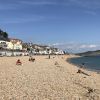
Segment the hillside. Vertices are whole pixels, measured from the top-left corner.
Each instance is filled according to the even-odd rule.
[[[77,55],[82,56],[93,56],[100,55],[100,50],[95,50],[97,51],[90,51],[82,53],[78,53]]]

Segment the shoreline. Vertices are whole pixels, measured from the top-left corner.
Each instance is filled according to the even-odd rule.
[[[91,68],[87,68],[85,65],[84,67],[78,64],[72,63],[71,60],[73,57],[67,59],[66,60],[67,62],[73,65],[78,67],[79,68],[89,71],[94,72],[98,72],[96,73],[100,74],[100,70],[96,70]],[[76,57],[74,56],[76,59],[77,57],[76,55]]]

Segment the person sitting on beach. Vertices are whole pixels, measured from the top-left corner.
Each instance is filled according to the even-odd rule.
[[[29,56],[29,61],[31,61],[31,56]]]
[[[22,63],[19,58],[16,63],[16,65],[22,65]]]
[[[31,57],[30,56],[29,61],[30,61],[34,62],[35,60],[35,58]]]
[[[33,58],[32,60],[34,63],[35,59],[35,58]]]

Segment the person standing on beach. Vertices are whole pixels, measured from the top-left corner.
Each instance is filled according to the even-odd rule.
[[[49,60],[50,58],[50,53],[49,55]]]

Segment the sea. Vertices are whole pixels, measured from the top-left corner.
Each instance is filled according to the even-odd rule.
[[[80,67],[84,67],[89,70],[95,71],[99,71],[100,73],[100,55],[98,56],[92,56],[80,57],[72,58],[68,60],[69,62],[76,65]]]

